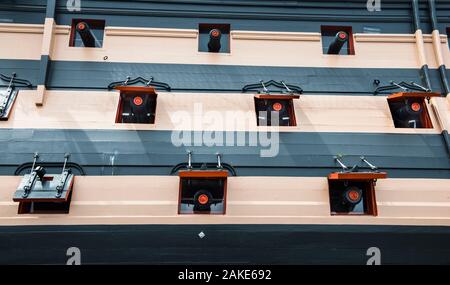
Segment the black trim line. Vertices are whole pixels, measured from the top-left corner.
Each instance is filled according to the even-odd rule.
[[[160,81],[170,84],[172,91],[218,91],[241,92],[243,86],[251,82],[257,82],[270,79],[287,82],[294,85],[301,86],[305,93],[356,94],[373,94],[374,87],[373,82],[375,78],[383,82],[393,81],[420,82],[421,78],[421,69],[381,68],[333,68],[311,67],[254,66],[231,65],[193,64],[163,64],[141,63],[97,62],[67,61],[52,61],[50,71],[48,84],[49,88],[56,89],[84,88],[89,89],[105,89],[108,84],[118,78],[134,77],[152,75]],[[434,86],[441,86],[438,70],[431,70],[431,81]]]
[[[39,78],[38,85],[43,85],[46,87],[47,87],[48,79],[48,77],[50,69],[51,60],[49,55],[41,55],[41,58],[39,68]]]
[[[413,0],[412,3],[413,17],[413,21],[414,29],[416,32],[420,30],[421,30],[421,24],[420,13],[419,0]],[[421,67],[421,76],[422,82],[427,89],[432,90],[432,89],[429,72],[429,68],[427,64],[426,64]]]
[[[422,82],[427,89],[432,90],[431,82],[429,72],[429,68],[427,64],[426,64],[422,66],[421,71],[421,76]]]
[[[257,138],[257,133],[241,132],[225,132],[222,138],[240,137],[245,138],[246,146],[227,145],[223,146],[214,146],[214,141],[210,141],[210,136],[200,132],[191,132],[190,145],[175,146],[172,142],[172,136],[179,137],[171,131],[82,130],[8,129],[0,129],[0,158],[0,175],[13,175],[18,165],[31,162],[35,152],[39,153],[41,161],[50,162],[60,162],[65,153],[71,153],[70,162],[80,164],[87,175],[169,175],[175,165],[187,162],[187,151],[193,151],[193,163],[217,164],[216,153],[222,154],[222,164],[227,164],[234,168],[237,176],[303,176],[324,177],[331,172],[341,170],[332,157],[338,154],[345,155],[345,164],[362,166],[360,156],[365,156],[382,170],[388,171],[390,177],[421,178],[443,178],[450,179],[450,162],[447,151],[448,147],[440,134],[406,134],[305,132],[279,133],[279,151],[275,157],[261,157],[261,151],[270,147],[262,147],[258,140],[257,146],[248,146],[248,140],[251,135]],[[203,140],[201,145],[194,146],[191,140],[197,138]],[[61,171],[61,166],[51,168],[55,174]],[[27,171],[17,174],[22,175]]]
[[[56,0],[47,0],[46,13],[46,18],[53,18],[55,17],[56,7]]]
[[[413,19],[414,29],[416,31],[421,29],[420,11],[419,3],[418,0],[412,0]]]
[[[15,176],[20,175],[31,170],[33,164],[34,163],[30,162],[28,163],[24,163],[18,166],[14,173]],[[71,169],[75,169],[79,172],[75,175],[82,175],[82,176],[86,175],[86,174],[82,166],[76,163],[71,162],[67,162],[66,164],[66,168]],[[62,169],[64,165],[64,162],[59,162],[61,163],[55,162],[39,162],[38,165],[46,168],[55,167],[60,168]]]
[[[447,77],[447,70],[445,65],[441,65],[439,68],[439,72],[441,77],[441,81],[443,90],[445,92],[445,96],[450,93],[450,86]]]
[[[63,61],[53,61],[48,57],[48,64],[47,89],[64,90],[107,90],[106,86],[111,82],[120,78],[144,76],[152,75],[160,81],[167,82],[175,92],[231,92],[242,93],[242,87],[250,82],[258,82],[263,79],[271,79],[288,82],[302,87],[305,94],[365,95],[372,96],[375,88],[373,84],[374,78],[384,82],[396,81],[421,82],[421,69],[377,68],[335,68],[301,67],[253,66],[232,65],[178,64],[171,64],[101,62]],[[46,58],[40,60],[16,60],[0,59],[0,73],[10,74],[15,71],[19,77],[29,79],[35,87],[38,82],[42,82],[45,74],[39,72],[45,68]],[[430,80],[436,92],[441,92],[441,81],[438,69],[430,69]],[[39,64],[43,64],[41,70]]]
[[[427,0],[428,2],[429,11],[430,15],[431,25],[433,31],[435,30],[439,30],[438,26],[438,22],[437,18],[436,11],[435,1],[433,0]]]
[[[26,79],[31,82],[33,86],[36,86],[39,81],[40,72],[39,74],[41,60],[24,60],[0,59],[0,73],[9,74],[16,73],[18,77]]]
[[[443,139],[447,148],[447,151],[450,159],[450,136],[448,132],[448,130],[444,130],[442,133]]]
[[[439,31],[438,20],[436,14],[436,9],[435,0],[428,0],[431,23],[433,32],[436,31],[440,32]],[[441,65],[438,70],[439,70],[442,85],[443,91],[446,97],[450,92],[450,86],[447,79],[446,74],[446,69],[445,65]]]
[[[229,171],[230,176],[237,176],[235,168],[231,165],[226,163],[222,163],[221,169],[217,167],[217,163],[192,163],[190,169],[195,169],[200,170],[198,169],[204,170],[202,169],[212,170],[223,169]],[[188,163],[180,163],[172,168],[170,172],[170,175],[174,175],[178,173],[180,170],[184,170],[189,169],[188,167]]]
[[[231,24],[234,30],[258,30],[319,32],[321,25],[333,25],[352,24],[354,32],[371,32],[374,28],[382,33],[411,33],[411,27],[410,3],[406,1],[385,1],[382,6],[382,10],[377,12],[369,12],[366,8],[366,0],[328,1],[221,1],[151,1],[147,0],[119,1],[98,1],[82,0],[82,11],[67,10],[67,0],[56,1],[57,10],[56,21],[60,24],[67,25],[71,23],[72,18],[102,18],[111,26],[125,26],[196,29],[199,22],[214,22],[218,20]],[[15,0],[0,4],[0,21],[15,23],[42,23],[46,16],[46,0]],[[440,23],[442,33],[448,21],[448,4],[437,2],[437,16]],[[429,31],[428,17],[423,17],[423,30]],[[425,3],[420,10],[424,11]]]
[[[230,224],[224,225],[190,224],[168,225],[88,225],[6,226],[0,227],[0,264],[57,264],[64,265],[72,255],[67,255],[67,250],[73,246],[81,251],[81,264],[259,264],[353,264],[365,265],[372,255],[367,255],[368,248],[377,247],[381,252],[380,264],[416,264],[425,265],[450,264],[450,227],[440,226],[365,225],[334,225]],[[204,238],[199,237],[200,232],[204,232]]]

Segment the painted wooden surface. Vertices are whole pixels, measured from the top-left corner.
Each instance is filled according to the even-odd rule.
[[[328,183],[326,178],[318,177],[305,178],[295,177],[228,177],[227,215],[189,215],[177,216],[177,209],[179,178],[175,176],[129,176],[111,177],[79,176],[75,178],[70,214],[64,215],[55,214],[39,215],[29,214],[17,215],[17,203],[12,202],[12,197],[21,177],[1,176],[0,181],[0,225],[53,224],[156,224],[164,223],[189,224],[203,223],[214,224],[240,223],[259,224],[279,223],[284,224],[371,224],[426,225],[450,225],[450,181],[438,179],[394,179],[378,180],[376,187],[376,193],[379,215],[375,217],[369,216],[331,216],[329,206]]]
[[[327,67],[372,68],[421,68],[419,57],[413,35],[407,34],[354,34],[356,55],[352,56],[323,55],[320,33],[288,32],[279,32],[231,31],[231,54],[214,54],[198,52],[198,31],[185,29],[130,28],[126,27],[106,27],[105,31],[104,44],[102,48],[89,48],[69,47],[70,26],[55,26],[53,33],[53,47],[47,33],[44,46],[42,46],[44,27],[50,27],[49,23],[45,25],[15,24],[0,24],[0,38],[3,44],[0,48],[0,58],[21,59],[39,59],[41,51],[45,54],[51,54],[53,60],[92,61],[104,61],[104,57],[108,56],[108,62],[174,63],[267,66]],[[429,67],[434,68],[439,67],[436,62],[430,35],[424,35],[424,48]],[[450,66],[450,54],[445,36],[441,35],[441,42],[446,64]]]
[[[254,111],[254,94],[200,93],[192,93],[158,92],[155,124],[116,124],[115,120],[119,98],[119,93],[115,91],[108,92],[100,91],[64,91],[48,90],[44,106],[36,107],[33,100],[37,91],[29,90],[21,90],[18,96],[8,121],[0,121],[0,128],[45,128],[68,129],[107,129],[150,130],[172,130],[176,129],[195,130],[255,131],[265,129],[256,125],[256,115]],[[309,131],[328,132],[368,132],[391,133],[441,133],[441,127],[437,120],[438,116],[443,121],[448,121],[449,111],[449,102],[443,98],[433,98],[431,101],[440,114],[435,113],[435,108],[427,104],[434,129],[395,129],[386,97],[382,96],[348,96],[302,95],[300,99],[294,101],[295,114],[297,121],[297,127],[280,127],[280,131],[295,132]],[[449,123],[443,123],[446,127]]]

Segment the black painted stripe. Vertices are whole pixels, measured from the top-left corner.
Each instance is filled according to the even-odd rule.
[[[442,88],[446,95],[450,93],[450,86],[447,77],[447,70],[445,65],[441,65],[439,68],[439,72],[441,77]]]
[[[280,31],[315,32],[320,31],[320,25],[352,25],[355,32],[373,31],[374,27],[382,33],[411,33],[410,4],[406,1],[385,1],[380,12],[368,12],[366,8],[367,0],[341,1],[227,1],[214,0],[204,1],[162,1],[134,0],[131,6],[129,1],[95,1],[83,0],[81,12],[68,11],[66,0],[59,0],[57,4],[57,21],[61,24],[70,24],[73,18],[96,18],[105,19],[108,26],[130,26],[196,29],[201,22],[217,22],[230,23],[235,30],[257,30]],[[0,3],[0,21],[16,23],[43,23],[46,15],[46,2],[42,0],[15,0],[14,2]],[[444,2],[438,2],[436,16],[439,21],[438,26],[443,33],[450,22],[448,17],[450,6]],[[425,21],[422,27],[425,33],[432,31],[429,22]],[[426,5],[420,5],[420,13],[426,11]]]
[[[41,58],[39,66],[39,80],[37,85],[42,85],[47,86],[49,70],[50,70],[50,66],[51,60],[49,55],[41,55]]]
[[[45,20],[46,10],[46,1],[42,0],[16,0],[14,1],[1,1],[0,6],[0,23],[15,23],[38,24],[43,24]]]
[[[42,85],[47,88],[47,83],[49,71],[51,60],[49,55],[41,55],[39,71],[39,78],[38,85]],[[46,18],[54,19],[56,10],[56,0],[47,0],[46,13]]]
[[[141,76],[148,77],[153,76],[155,80],[168,83],[174,91],[203,91],[218,92],[223,91],[240,93],[244,85],[270,79],[280,80],[301,86],[307,94],[321,93],[328,94],[361,95],[373,95],[374,88],[373,79],[379,79],[383,84],[387,84],[392,80],[399,82],[403,80],[407,82],[413,81],[418,83],[422,81],[423,71],[419,69],[377,68],[333,68],[299,67],[247,66],[219,65],[162,64],[140,63],[87,62],[69,61],[54,61],[44,56],[41,61],[37,60],[14,60],[0,59],[0,73],[7,74],[14,72],[21,78],[25,78],[32,82],[34,86],[43,82],[46,74],[42,72],[49,64],[46,82],[48,89],[106,89],[110,82],[123,80],[128,76],[134,77]],[[441,82],[440,71],[436,69],[429,70],[431,86],[435,86],[434,91],[440,92]],[[449,71],[445,69],[446,75],[450,76]]]
[[[215,164],[217,151],[223,155],[222,162],[232,165],[240,176],[305,176],[324,177],[331,172],[339,170],[332,157],[339,154],[345,155],[345,163],[351,166],[357,164],[361,165],[360,156],[364,156],[381,169],[388,171],[390,177],[427,178],[450,178],[450,162],[448,158],[447,147],[441,135],[421,134],[332,133],[279,133],[279,154],[274,157],[260,157],[261,151],[268,147],[255,146],[225,146],[208,147],[206,139],[201,146],[184,146],[178,147],[172,144],[172,131],[130,131],[108,130],[53,130],[31,129],[0,129],[0,175],[13,175],[15,170],[20,164],[31,162],[34,152],[41,153],[41,160],[48,162],[62,162],[65,153],[71,153],[71,161],[82,165],[87,175],[169,175],[172,168],[176,165],[187,161],[187,150],[193,151],[193,162]],[[240,134],[245,134],[248,142],[249,133],[234,133],[235,138]],[[224,138],[232,134],[226,131]],[[199,133],[192,133],[192,139]]]
[[[57,61],[53,61],[48,85],[52,88],[79,88],[104,89],[110,82],[124,80],[129,76],[134,77],[141,76],[148,77],[152,76],[157,80],[170,84],[173,90],[184,91],[224,91],[241,92],[243,86],[263,80],[282,80],[302,87],[307,93],[343,93],[347,95],[358,94],[372,94],[376,87],[372,82],[376,79],[387,85],[392,80],[399,82],[404,81],[421,82],[420,69],[382,68],[336,68],[302,67],[247,66],[233,65],[167,64],[98,62]],[[431,83],[440,87],[438,70],[431,70]]]
[[[420,29],[421,31],[421,26],[420,9],[419,0],[413,0],[412,3],[413,19],[413,23],[414,29],[417,33]],[[432,90],[432,86],[431,84],[429,72],[429,68],[427,64],[424,64],[421,68],[421,74],[422,82],[426,88]]]
[[[356,264],[365,265],[370,256],[366,255],[368,248],[376,247],[381,250],[381,264],[450,264],[450,227],[416,226],[344,225],[208,225],[129,225],[57,226],[26,226],[0,227],[0,264],[65,264],[69,258],[66,254],[68,248],[77,247],[81,252],[81,264],[88,264],[212,264],[216,263],[225,264]],[[205,237],[200,240],[198,233],[204,232]]]
[[[427,64],[426,64],[422,66],[421,71],[421,76],[422,82],[427,89],[432,90],[433,90],[433,88],[431,84],[430,76],[430,72],[429,68]]]
[[[252,30],[320,32],[320,25],[352,25],[355,32],[364,32],[368,30],[378,29],[381,33],[410,33],[410,20],[409,5],[407,1],[385,2],[381,11],[377,12],[368,12],[366,0],[357,0],[355,1],[303,1],[209,1],[205,2],[193,1],[172,1],[164,3],[160,1],[134,1],[134,5],[130,6],[124,1],[115,1],[111,3],[89,2],[83,6],[83,13],[94,15],[106,19],[108,25],[117,26],[135,26],[177,28],[197,28],[199,22],[215,22],[219,21],[232,24],[233,29]],[[73,15],[67,13],[62,6],[57,19],[60,23],[67,24]],[[83,14],[75,15],[77,18]]]
[[[450,136],[448,130],[444,130],[442,133],[443,139],[447,148],[447,151],[450,158]]]
[[[438,23],[436,5],[435,0],[428,0],[429,10],[431,23],[433,32],[437,30],[439,33],[439,27]],[[446,96],[450,91],[450,86],[448,82],[446,69],[445,65],[441,65],[438,70],[439,70],[440,76],[441,77],[442,89]]]
[[[430,17],[432,29],[434,32],[434,30],[438,30],[438,22],[437,18],[436,9],[435,0],[427,0],[429,7]]]
[[[415,32],[416,31],[421,29],[420,9],[419,4],[419,0],[412,0],[413,21],[413,23]]]
[[[54,18],[55,16],[56,4],[56,0],[47,0],[46,13],[46,18]]]
[[[39,83],[39,74],[41,60],[16,60],[0,59],[0,73],[10,76],[12,73],[16,73],[17,77],[25,79],[30,81],[34,87]],[[0,84],[4,84],[1,81]]]

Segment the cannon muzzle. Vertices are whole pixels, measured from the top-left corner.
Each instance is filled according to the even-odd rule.
[[[76,30],[80,36],[83,43],[85,47],[93,47],[100,46],[97,40],[89,26],[86,22],[79,22],[76,26]]]
[[[398,126],[406,128],[421,128],[423,125],[421,118],[423,111],[423,107],[420,101],[412,100],[406,100],[405,102],[399,103],[403,105],[401,106],[393,112],[393,116],[395,121]]]
[[[208,48],[209,52],[219,52],[221,47],[221,43],[220,42],[222,34],[220,30],[218,29],[212,29],[209,33],[209,37]]]
[[[343,31],[341,31],[336,34],[335,38],[328,48],[328,54],[339,54],[342,48],[346,42],[348,42],[349,37],[347,33]]]

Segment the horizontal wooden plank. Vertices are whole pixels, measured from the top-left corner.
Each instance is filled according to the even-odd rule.
[[[208,129],[233,131],[257,131],[256,116],[254,109],[254,94],[159,92],[157,104],[155,124],[114,124],[119,100],[119,91],[83,91],[85,92],[54,90],[47,91],[45,105],[37,108],[29,102],[34,102],[36,91],[32,90],[20,90],[14,107],[8,121],[0,122],[0,128],[86,129],[119,129],[142,130],[161,130],[188,129],[203,130]],[[434,112],[429,112],[435,129],[395,129],[386,97],[350,96],[302,95],[300,99],[293,100],[297,126],[282,129],[287,132],[316,131],[343,132],[416,133],[441,133],[440,124],[437,124]],[[436,100],[432,103],[441,109],[440,114],[442,118],[447,117],[448,103],[444,100]],[[192,118],[188,120],[178,120],[181,114],[192,114]],[[204,118],[208,118],[214,113],[214,120]],[[195,118],[198,123],[193,124]]]
[[[365,180],[382,179],[387,178],[387,173],[383,172],[356,172],[348,173],[340,172],[337,172],[329,174],[328,179],[333,180]]]
[[[142,93],[155,95],[157,94],[155,88],[151,87],[137,86],[116,86],[114,89],[118,90],[122,92],[127,92]]]
[[[223,178],[228,177],[228,171],[224,170],[214,171],[190,170],[182,170],[184,171],[179,171],[179,177],[182,178]]]
[[[441,95],[440,93],[426,92],[398,92],[400,93],[395,93],[389,96],[388,95],[388,100],[393,100],[401,98],[417,98],[440,97]]]
[[[144,223],[148,224],[169,223],[187,224],[194,223],[208,224],[215,223],[284,223],[359,224],[363,223],[384,224],[450,224],[450,185],[448,179],[380,179],[375,186],[379,212],[379,216],[375,218],[362,216],[354,217],[330,216],[328,186],[327,177],[228,177],[227,206],[227,214],[223,216],[196,215],[182,216],[177,215],[179,188],[179,177],[175,176],[78,176],[71,200],[70,214],[58,215],[47,215],[41,214],[17,215],[17,204],[12,202],[11,198],[20,180],[18,176],[0,176],[0,224],[58,224],[135,224]]]
[[[269,99],[286,100],[295,99],[299,99],[300,97],[299,95],[275,94],[258,94],[254,96],[256,97],[254,98],[261,99]]]

